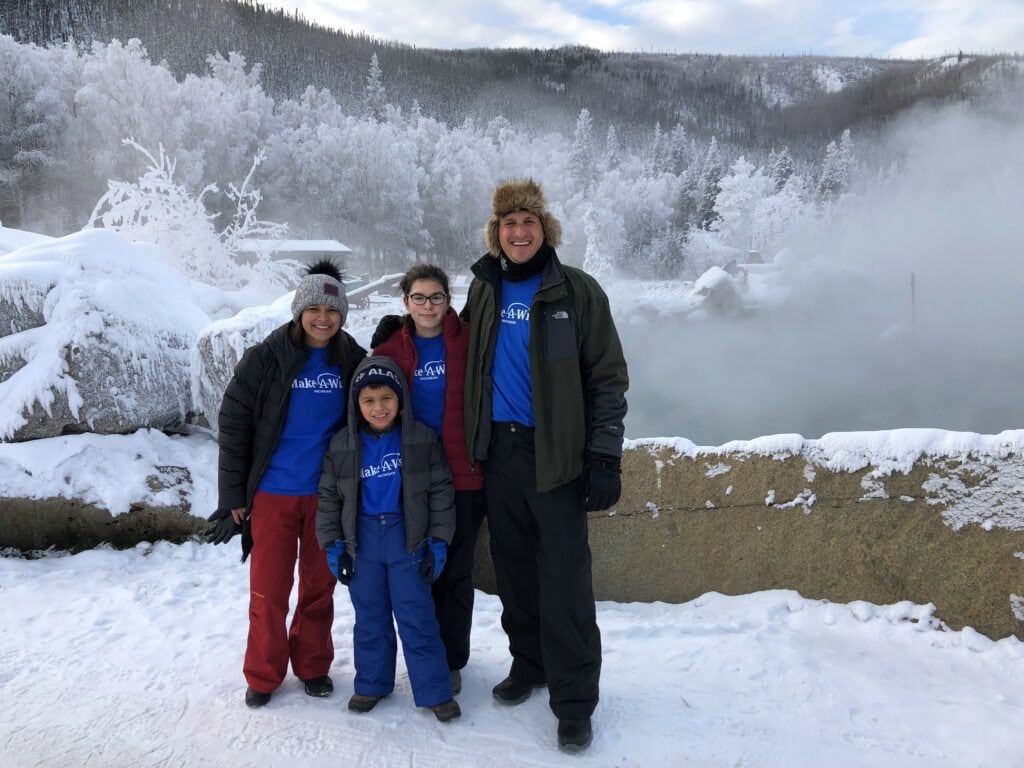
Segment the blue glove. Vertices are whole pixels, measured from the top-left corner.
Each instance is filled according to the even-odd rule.
[[[439,577],[443,570],[445,565],[447,553],[447,543],[443,540],[432,537],[427,537],[427,544],[423,559],[421,566],[421,573],[424,579],[428,584],[434,582]]]
[[[328,566],[332,573],[342,584],[347,585],[350,583],[354,569],[352,558],[347,552],[344,544],[341,539],[337,539],[332,544],[328,545],[325,550]]]

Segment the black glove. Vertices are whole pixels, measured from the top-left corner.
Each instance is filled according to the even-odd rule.
[[[338,571],[337,578],[340,583],[347,586],[351,583],[354,573],[354,563],[352,557],[346,551],[341,554],[338,564]]]
[[[398,315],[393,315],[389,314],[384,316],[380,319],[371,339],[371,349],[379,346],[389,339],[393,333],[401,328],[403,323],[403,318]]]
[[[209,524],[204,532],[205,539],[208,543],[217,544],[227,543],[234,535],[241,532],[241,526],[235,522],[230,513],[224,517],[216,518],[217,512],[209,520]]]
[[[585,511],[602,511],[608,509],[618,502],[621,494],[620,458],[602,454],[588,454],[583,476],[583,501]]]
[[[352,558],[348,553],[341,539],[340,538],[326,548],[325,551],[329,568],[341,584],[345,585],[349,585],[352,579],[354,572],[354,563]]]

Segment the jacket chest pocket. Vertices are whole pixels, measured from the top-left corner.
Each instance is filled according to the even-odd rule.
[[[545,360],[559,360],[573,357],[577,355],[576,321],[574,310],[570,302],[556,302],[546,307],[543,315],[545,344]]]

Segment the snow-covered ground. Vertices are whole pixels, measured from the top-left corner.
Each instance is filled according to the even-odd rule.
[[[449,726],[414,708],[401,661],[398,691],[368,716],[354,716],[344,708],[352,684],[352,607],[343,587],[336,596],[334,697],[311,700],[290,677],[265,710],[246,709],[241,664],[246,639],[248,582],[236,539],[226,546],[156,543],[121,552],[101,548],[72,556],[0,557],[0,767],[39,766],[417,766],[740,766],[778,767],[1024,766],[1024,644],[1013,638],[991,641],[971,629],[949,632],[925,605],[830,604],[785,590],[730,597],[710,593],[684,605],[599,603],[604,650],[601,703],[595,717],[595,742],[583,756],[566,756],[555,750],[555,721],[542,694],[515,708],[500,707],[489,690],[507,671],[509,661],[496,598],[479,592],[472,639],[473,655],[459,699],[465,715]],[[198,515],[214,508],[216,444],[208,433],[172,437],[151,429],[128,436],[77,435],[0,446],[0,485],[9,495],[75,496],[121,514],[135,501],[172,504],[182,491]],[[809,451],[825,464],[899,468],[923,454],[998,453],[1020,449],[1021,432],[993,436],[898,429],[890,433],[833,434],[812,442],[790,434],[721,446],[738,452]],[[638,445],[667,444],[683,454],[714,450],[676,438],[638,441]],[[175,488],[173,466],[187,467],[190,483]],[[163,473],[171,491],[155,491],[146,478]]]
[[[946,632],[924,606],[831,605],[784,590],[734,597],[710,593],[684,605],[598,603],[604,650],[601,702],[594,719],[595,741],[583,756],[562,755],[554,746],[555,721],[542,692],[514,709],[495,704],[489,690],[505,673],[509,664],[497,598],[478,592],[470,664],[465,670],[461,719],[444,726],[414,705],[401,661],[397,691],[368,715],[351,715],[344,706],[352,687],[352,607],[343,587],[336,593],[334,696],[310,699],[290,677],[264,710],[244,707],[241,670],[247,619],[247,567],[238,564],[237,540],[226,546],[157,543],[125,551],[99,549],[68,557],[0,560],[0,765],[10,768],[37,766],[361,766],[458,766],[462,768],[505,766],[749,766],[770,767],[1024,766],[1024,645],[1012,638],[993,642],[970,630]]]

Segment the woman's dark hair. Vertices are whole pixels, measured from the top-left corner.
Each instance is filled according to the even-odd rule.
[[[429,264],[417,264],[409,269],[403,277],[400,283],[400,288],[404,296],[408,295],[413,284],[419,280],[433,280],[441,284],[444,293],[450,296],[450,289],[448,276],[443,269],[435,265]]]

